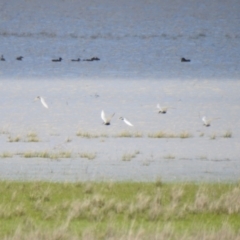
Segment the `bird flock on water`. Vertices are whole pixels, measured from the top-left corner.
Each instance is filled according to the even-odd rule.
[[[73,62],[88,61],[86,62],[99,61],[100,61],[100,58],[98,57],[91,57],[93,58],[79,59],[81,58],[71,59],[72,63]],[[59,62],[63,61],[63,58],[61,57],[53,59],[50,61],[55,62]],[[23,56],[19,56],[17,57],[16,58],[17,61],[22,61],[24,57]],[[2,55],[1,54],[0,61],[6,61],[5,57]]]
[[[111,121],[115,114],[114,112],[112,115],[106,116],[106,115],[103,109],[101,112],[101,118],[103,122],[103,124],[108,126],[109,125],[111,124]],[[158,103],[156,107],[158,109],[157,112],[161,114],[166,114],[168,109],[172,108],[173,107],[162,106]],[[209,119],[205,116],[204,115],[201,119],[203,123],[203,125],[207,127],[211,126],[211,122],[215,119],[220,119],[218,118],[213,118]],[[38,95],[35,99],[36,102],[38,99],[47,110],[49,108],[46,102],[43,97],[39,96]],[[119,117],[120,121],[121,120],[127,125],[131,127],[135,126],[129,121],[129,120],[124,117]]]

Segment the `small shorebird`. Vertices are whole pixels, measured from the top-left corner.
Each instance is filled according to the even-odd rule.
[[[207,127],[211,126],[211,124],[212,120],[216,119],[220,119],[219,118],[215,118],[207,119],[206,116],[204,116],[202,117],[203,125]]]
[[[133,126],[126,118],[122,117],[118,118],[122,120],[128,125],[131,126]]]
[[[106,116],[103,110],[102,109],[101,115],[102,121],[103,119],[103,124],[108,125],[110,125],[110,122],[112,118],[115,114],[114,112],[110,117],[106,117]]]
[[[5,59],[3,55],[1,55],[0,61],[5,61]]]
[[[183,57],[182,59],[181,57],[181,62],[190,62],[192,60],[188,59],[187,59]]]
[[[20,56],[16,58],[16,60],[21,61],[22,61],[23,57],[21,56]]]
[[[156,104],[158,105],[156,106],[158,109],[158,113],[162,113],[163,114],[167,113],[167,110],[170,108],[168,107],[164,106],[166,107],[161,107],[160,104]]]
[[[41,96],[38,96],[35,98],[35,102],[36,100],[40,100],[43,106],[48,109],[48,106],[45,101]]]
[[[52,62],[61,62],[62,60],[62,58],[60,57],[57,59],[52,59]]]

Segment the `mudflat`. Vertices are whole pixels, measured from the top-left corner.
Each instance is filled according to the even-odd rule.
[[[240,171],[239,162],[240,141],[239,118],[239,81],[199,80],[150,80],[102,79],[56,80],[38,79],[39,80],[5,80],[1,81],[0,95],[4,103],[1,107],[0,164],[1,179],[32,179],[60,181],[113,180],[151,181],[160,178],[167,180],[215,180],[238,180]],[[102,124],[101,113],[103,109],[107,115],[115,114],[109,126]],[[170,107],[166,114],[158,113],[157,104]],[[38,101],[33,101],[38,95],[42,96],[48,105],[48,110]],[[209,127],[203,126],[202,116],[213,119]],[[129,126],[118,118],[123,116],[135,126]]]

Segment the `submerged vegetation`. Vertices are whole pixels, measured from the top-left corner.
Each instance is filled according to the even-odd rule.
[[[37,134],[34,132],[29,132],[25,137],[15,136],[11,136],[11,134],[8,138],[8,141],[11,142],[22,142],[20,141],[27,142],[38,142],[40,141]]]
[[[122,159],[122,161],[129,161],[134,158],[139,154],[141,154],[139,153],[141,152],[136,150],[135,152],[131,153],[127,153],[123,154]]]
[[[182,138],[180,139],[191,138],[195,136],[191,133],[187,131],[175,132],[160,131],[145,133],[145,134],[141,132],[137,131],[124,130],[124,131],[113,134],[108,134],[104,132],[100,133],[97,133],[80,130],[76,132],[76,136],[82,138],[90,139],[99,138],[103,139],[108,138],[146,138],[144,137],[153,138]],[[8,138],[8,142],[40,142],[40,140],[37,134],[38,133],[30,132],[25,136],[13,135],[9,134]],[[217,135],[219,137],[228,138],[232,138],[232,133],[229,129],[225,133],[218,135],[216,133],[212,133],[209,137],[211,140],[216,139]],[[73,140],[71,137],[67,137],[65,141],[69,143]],[[201,132],[198,137],[202,137],[206,134],[202,132]]]
[[[1,159],[2,158],[12,158],[13,156],[13,154],[9,152],[6,152],[6,151],[0,154]]]
[[[97,183],[93,182],[61,183],[37,182],[18,182],[0,181],[0,224],[1,228],[0,239],[102,239],[197,239],[240,239],[240,223],[239,219],[240,211],[240,184],[202,183],[198,184],[190,183],[165,183],[159,180],[151,183],[114,182]]]
[[[179,133],[170,133],[162,131],[160,131],[153,133],[149,133],[148,136],[150,138],[189,138],[193,136],[189,133],[190,132],[184,131],[182,132],[178,134]]]
[[[90,138],[88,139],[93,138],[98,138],[103,137],[101,138],[106,138],[109,136],[105,133],[102,133],[98,134],[92,133],[85,131],[83,131],[79,130],[76,134],[76,136],[84,138]]]
[[[53,152],[45,151],[39,152],[33,151],[35,152],[30,151],[28,152],[26,152],[22,154],[21,155],[26,158],[44,158],[53,159],[66,158],[70,158],[72,157],[72,153],[68,151],[57,152]]]
[[[229,130],[227,130],[222,136],[222,137],[227,138],[231,138],[232,136],[232,132]]]
[[[92,152],[82,152],[84,153],[80,153],[79,155],[81,158],[85,158],[89,160],[92,160],[96,158],[96,154]]]

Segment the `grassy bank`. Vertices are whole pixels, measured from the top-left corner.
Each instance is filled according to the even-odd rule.
[[[0,238],[13,239],[130,239],[240,239],[240,184],[212,183],[203,183],[199,184],[189,183],[163,183],[159,181],[152,183],[117,182],[97,183],[90,182],[82,183],[60,183],[38,182],[18,182],[0,181]]]

